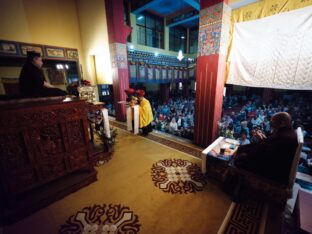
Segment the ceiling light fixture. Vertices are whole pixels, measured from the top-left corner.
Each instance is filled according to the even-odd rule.
[[[177,58],[179,61],[183,61],[182,60],[184,57],[182,51],[183,50],[179,50]]]

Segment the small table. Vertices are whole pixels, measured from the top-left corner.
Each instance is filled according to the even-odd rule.
[[[228,165],[234,154],[237,150],[239,145],[239,142],[235,140],[222,137],[220,137],[217,139],[203,151],[202,152],[202,173],[212,177],[223,182],[224,180],[225,173],[228,167]],[[225,153],[221,153],[221,148],[223,148]]]

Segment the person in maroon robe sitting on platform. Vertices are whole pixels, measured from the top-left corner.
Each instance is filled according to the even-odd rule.
[[[43,72],[42,68],[43,64],[40,54],[33,51],[29,51],[31,52],[27,52],[27,59],[21,71],[19,79],[20,91],[21,95],[26,98],[29,97],[39,97],[60,96],[64,96],[68,94],[66,92],[53,86],[46,81]]]
[[[239,147],[237,153],[234,158],[234,162],[236,167],[248,170],[253,172],[266,178],[271,179],[284,184],[288,183],[291,167],[295,153],[298,144],[296,132],[293,129],[291,123],[291,116],[285,112],[279,112],[272,116],[271,125],[273,131],[271,136],[267,138],[262,132],[258,131],[257,134],[259,142],[250,144]]]

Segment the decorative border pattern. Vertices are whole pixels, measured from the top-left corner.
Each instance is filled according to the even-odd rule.
[[[230,219],[225,229],[224,234],[239,233],[243,233],[254,234],[258,233],[262,214],[263,212],[264,205],[262,202],[256,201],[248,201],[248,202],[240,204],[235,204],[235,207]]]
[[[139,222],[138,216],[133,213],[129,208],[121,205],[120,204],[116,205],[111,204],[107,205],[106,204],[100,205],[95,204],[94,206],[86,207],[76,213],[76,214],[69,217],[65,224],[61,225],[59,231],[60,234],[65,234],[69,233],[74,234],[81,234],[79,233],[88,234],[86,233],[95,234],[103,234],[124,233],[128,233],[135,234],[139,232],[141,225]]]
[[[166,192],[174,194],[178,193],[182,194],[183,193],[187,194],[188,193],[194,193],[200,191],[202,191],[207,182],[206,181],[204,176],[201,172],[200,167],[193,163],[187,160],[177,159],[166,159],[156,162],[158,163],[153,164],[151,171],[152,171],[151,175],[155,186]]]
[[[200,11],[200,24],[199,28],[198,49],[198,56],[207,56],[213,54],[217,54],[219,53],[226,54],[229,40],[230,21],[231,11],[228,5],[223,3],[220,3],[213,6]],[[220,49],[220,43],[223,46]]]
[[[110,50],[112,66],[113,68],[124,69],[128,69],[127,54],[127,46],[126,44],[118,43],[113,43],[111,44],[110,45]]]
[[[197,158],[201,159],[201,154],[202,150],[200,149],[193,148],[179,143],[175,141],[172,141],[166,138],[160,137],[153,134],[150,134],[146,136],[145,137],[151,140],[164,145],[171,148],[175,149],[193,156]],[[120,128],[127,131],[127,129],[126,125],[116,122],[117,121],[110,120],[110,124],[113,126]]]

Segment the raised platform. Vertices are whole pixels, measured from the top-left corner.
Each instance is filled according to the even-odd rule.
[[[96,170],[92,168],[93,169],[80,170],[56,180],[36,189],[20,195],[16,200],[14,206],[5,207],[1,207],[1,213],[0,220],[2,224],[8,224],[13,223],[37,211],[66,196],[71,193],[76,191],[83,187],[88,185],[93,182],[97,180],[97,174]]]

